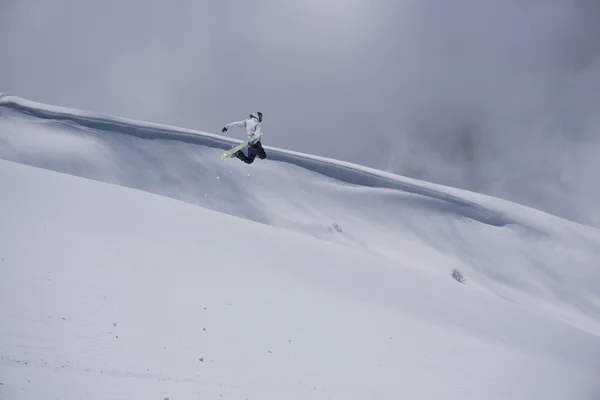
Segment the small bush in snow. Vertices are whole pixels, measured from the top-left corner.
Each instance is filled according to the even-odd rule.
[[[461,283],[465,283],[465,279],[463,274],[462,273],[462,272],[457,269],[453,269],[452,273],[452,277],[456,280]]]

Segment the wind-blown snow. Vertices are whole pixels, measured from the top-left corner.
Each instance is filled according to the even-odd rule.
[[[0,162],[0,257],[0,398],[132,398],[331,398],[592,399],[599,394],[600,364],[599,231],[515,204],[472,193],[413,180],[349,164],[266,147],[269,158],[248,166],[236,160],[219,160],[220,152],[234,141],[220,136],[37,104],[12,96],[0,97],[0,155],[2,159],[154,193],[150,194],[6,162]],[[450,278],[451,269],[460,268],[468,282],[462,286]],[[264,143],[268,145],[269,131],[266,125]]]

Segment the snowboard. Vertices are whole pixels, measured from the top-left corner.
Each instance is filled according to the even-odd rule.
[[[247,140],[232,148],[224,152],[221,156],[221,160],[223,160],[228,157],[229,157],[236,152],[243,149],[249,145],[249,142],[253,141],[257,141],[262,135],[262,131],[260,131]]]

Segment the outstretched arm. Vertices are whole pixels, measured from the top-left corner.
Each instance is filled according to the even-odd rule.
[[[222,131],[223,132],[227,131],[229,128],[236,127],[241,127],[245,126],[245,120],[241,120],[243,121],[237,121],[226,124]]]

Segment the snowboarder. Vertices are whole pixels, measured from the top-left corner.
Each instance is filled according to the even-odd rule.
[[[230,127],[245,127],[247,135],[249,139],[261,130],[263,114],[260,112],[250,114],[248,119],[229,123],[222,128],[222,132],[226,132]],[[248,155],[246,156],[243,151],[239,150],[230,157],[235,157],[248,164],[253,163],[257,155],[261,159],[266,159],[266,154],[259,139],[254,142],[249,142],[248,151]]]

